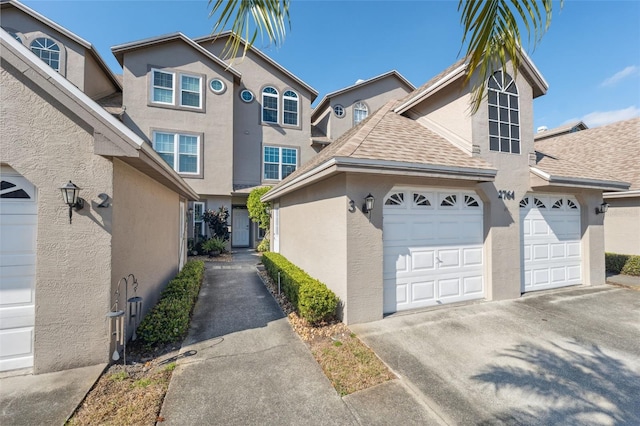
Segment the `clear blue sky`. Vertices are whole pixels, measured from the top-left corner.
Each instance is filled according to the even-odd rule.
[[[292,27],[282,48],[268,47],[259,41],[255,44],[275,60],[312,86],[320,93],[318,100],[325,94],[352,84],[358,79],[366,79],[395,68],[418,87],[458,59],[462,33],[456,1],[317,1],[293,0],[291,8]],[[535,127],[545,125],[552,128],[573,120],[582,119],[591,127],[640,115],[640,1],[576,1],[566,0],[562,9],[556,3],[551,28],[535,51],[528,50],[530,56],[549,84],[548,94],[535,100]],[[24,3],[92,43],[115,73],[122,73],[121,69],[110,51],[110,46],[176,31],[180,31],[191,37],[210,34],[214,21],[208,17],[208,1],[37,1],[25,0]]]

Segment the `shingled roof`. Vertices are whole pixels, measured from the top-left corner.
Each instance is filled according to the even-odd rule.
[[[356,165],[361,168],[375,170],[383,168],[400,172],[405,171],[422,172],[435,176],[472,179],[482,181],[492,181],[497,171],[492,166],[482,159],[470,156],[441,136],[413,120],[393,112],[393,108],[397,105],[397,101],[390,101],[356,126],[352,128],[272,189],[263,199],[267,200],[272,199],[295,182],[311,178],[313,171],[326,166]]]
[[[640,190],[640,117],[600,127],[567,134],[534,142],[539,159],[538,167],[547,173],[582,178],[588,178],[601,180],[605,179],[614,181],[631,183],[630,190]]]

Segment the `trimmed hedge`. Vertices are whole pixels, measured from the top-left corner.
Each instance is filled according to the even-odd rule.
[[[640,276],[640,256],[636,255],[627,255],[612,253],[605,253],[605,266],[607,271],[615,273],[620,273],[635,276]]]
[[[338,303],[338,298],[327,286],[318,280],[313,278],[278,253],[268,252],[262,254],[262,261],[270,277],[277,282],[279,271],[281,287],[287,297],[296,309],[299,315],[310,323],[315,324],[329,320],[334,317]]]
[[[190,261],[183,268],[167,285],[161,293],[160,300],[143,319],[136,333],[145,347],[149,347],[158,344],[171,343],[177,341],[185,335],[188,329],[192,309],[196,302],[204,275],[204,261]]]

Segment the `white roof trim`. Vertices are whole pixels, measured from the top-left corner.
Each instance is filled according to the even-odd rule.
[[[185,183],[178,173],[165,162],[161,160],[161,157],[139,136],[121,122],[114,117],[78,88],[54,70],[43,61],[38,58],[26,47],[21,43],[16,40],[5,31],[0,28],[0,38],[1,42],[7,45],[31,68],[42,74],[48,81],[73,97],[72,99],[82,107],[88,111],[96,118],[113,130],[136,149],[143,151],[149,155],[155,162],[161,166],[165,174],[169,176],[179,185],[185,193],[190,195],[197,199],[197,195],[186,182]]]
[[[98,61],[100,66],[105,70],[112,81],[122,91],[122,87],[119,81],[115,76],[115,75],[91,43],[65,28],[51,20],[25,5],[19,2],[12,0],[7,0],[0,3],[1,6],[9,4],[17,8],[50,27],[66,36],[92,52],[92,53]]]
[[[275,67],[294,80],[300,84],[310,92],[312,93],[312,101],[317,97],[318,93],[315,89],[306,83],[301,79],[258,49],[251,45],[250,50]],[[199,43],[218,38],[222,38],[230,36],[231,31],[225,31],[217,35],[213,35],[197,37],[192,40],[196,43]],[[241,37],[242,42],[246,44],[246,41]]]
[[[130,50],[148,47],[157,44],[177,40],[181,40],[201,53],[212,60],[238,78],[241,78],[241,73],[213,54],[192,40],[181,32],[175,32],[173,33],[157,36],[135,41],[113,46],[111,48],[112,53],[119,59],[118,56]]]
[[[609,198],[625,198],[640,197],[640,190],[630,190],[632,191],[611,192],[607,192],[603,193],[603,197],[608,199]]]
[[[604,180],[583,178],[559,176],[552,175],[536,167],[530,167],[530,171],[534,174],[549,182],[551,184],[566,185],[588,187],[613,190],[620,189],[628,189],[630,184],[626,182],[611,180]]]
[[[440,89],[453,81],[458,77],[463,74],[466,69],[467,64],[463,63],[429,87],[423,91],[418,93],[414,96],[395,108],[394,112],[401,114],[414,106],[430,94]]]

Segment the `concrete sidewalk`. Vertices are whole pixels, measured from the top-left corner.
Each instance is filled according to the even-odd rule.
[[[73,413],[88,392],[101,375],[107,364],[98,365],[38,375],[29,374],[8,376],[5,372],[0,380],[0,424],[13,426],[24,425],[32,426],[41,425],[62,425]]]
[[[620,274],[607,273],[606,281],[609,284],[640,290],[640,277],[628,275]]]

